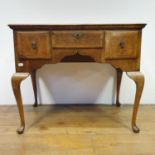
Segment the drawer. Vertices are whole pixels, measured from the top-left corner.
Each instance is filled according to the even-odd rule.
[[[101,31],[54,31],[52,34],[52,44],[53,48],[102,48],[103,46],[103,32]]]
[[[140,33],[137,31],[106,31],[105,34],[105,58],[108,59],[117,59],[132,58],[136,58],[139,51],[140,39],[139,40]]]
[[[18,32],[16,33],[17,49],[18,54],[20,58],[31,59],[47,59],[51,57],[50,48],[50,34],[49,32],[41,31],[37,31],[35,32]]]

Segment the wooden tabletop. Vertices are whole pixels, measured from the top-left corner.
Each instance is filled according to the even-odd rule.
[[[108,30],[113,29],[111,30],[118,29],[116,30],[121,29],[121,30],[123,29],[127,29],[125,30],[130,29],[128,30],[133,29],[141,29],[145,27],[147,25],[144,23],[141,23],[137,24],[74,24],[70,25],[72,24],[68,24],[60,25],[62,24],[54,25],[40,25],[42,24],[38,25],[24,24],[10,24],[8,25],[11,29],[16,30],[66,30],[64,29],[69,30],[82,30],[80,29],[89,30],[94,30],[92,29],[96,30],[98,29],[102,30],[106,30],[104,29]]]

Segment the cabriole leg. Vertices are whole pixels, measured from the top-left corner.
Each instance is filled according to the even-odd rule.
[[[121,82],[122,78],[122,73],[123,73],[121,69],[117,69],[117,86],[116,99],[116,106],[119,107],[120,105],[119,97],[120,91]]]
[[[137,113],[138,111],[140,100],[142,93],[144,85],[144,77],[142,73],[138,72],[127,72],[128,77],[130,78],[135,82],[136,86],[136,91],[134,103],[132,118],[132,128],[135,133],[138,133],[140,130],[136,124]]]
[[[17,130],[18,135],[19,134],[22,134],[24,131],[25,127],[25,123],[24,114],[22,100],[20,86],[21,82],[29,76],[29,73],[17,73],[13,74],[11,81],[12,83],[12,87],[14,94],[14,95],[16,99],[17,104],[20,117],[20,122],[21,122],[20,126]]]
[[[38,106],[37,95],[37,91],[36,78],[36,70],[34,70],[29,74],[31,74],[32,84],[34,92],[35,101],[33,106],[36,107]]]

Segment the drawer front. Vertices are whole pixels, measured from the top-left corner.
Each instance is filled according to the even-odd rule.
[[[105,36],[105,58],[108,59],[117,59],[132,58],[136,58],[139,51],[139,45],[140,41],[139,36],[140,36],[138,31],[106,31]]]
[[[53,48],[102,48],[103,46],[103,32],[101,31],[54,31],[52,34],[52,44]]]
[[[37,59],[35,58],[43,59],[47,59],[51,57],[50,48],[50,33],[48,32],[42,32],[38,31],[40,32],[17,32],[16,38],[17,40],[17,48],[18,54],[20,58],[31,59]]]

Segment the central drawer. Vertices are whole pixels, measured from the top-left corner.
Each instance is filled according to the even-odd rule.
[[[55,48],[103,48],[103,32],[101,31],[53,31],[52,34],[52,47]]]

